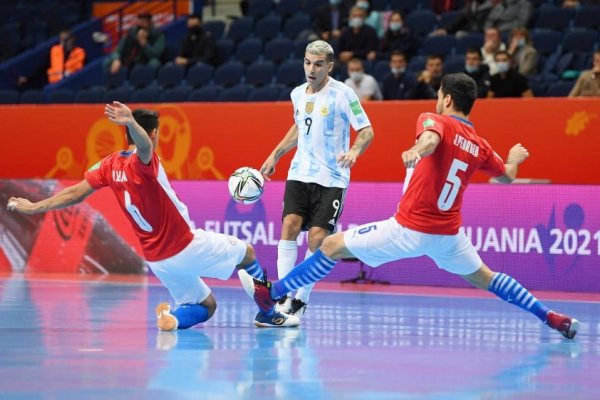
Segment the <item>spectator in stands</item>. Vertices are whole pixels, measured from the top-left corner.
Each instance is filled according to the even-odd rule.
[[[593,69],[583,71],[578,78],[575,85],[569,94],[569,97],[580,97],[587,96],[600,97],[600,50],[596,50],[593,55]]]
[[[501,31],[509,31],[515,28],[528,26],[527,25],[533,13],[533,6],[529,0],[492,0],[493,6],[489,14],[484,28],[496,27]]]
[[[153,26],[152,21],[152,14],[144,13],[137,16],[137,24],[128,31],[126,35],[120,41],[115,50],[105,61],[104,67],[111,73],[117,73],[123,65],[129,68],[136,64],[145,64],[157,67],[161,65],[165,50],[165,36],[161,31]]]
[[[432,8],[436,15],[440,15],[447,12],[455,10],[459,4],[463,4],[461,1],[453,0],[431,0],[430,3]]]
[[[359,8],[365,9],[367,16],[365,20],[365,24],[372,27],[376,31],[378,38],[382,38],[385,32],[381,13],[377,11],[371,9],[370,0],[357,0],[354,5]]]
[[[329,0],[329,4],[323,5],[316,10],[314,14],[313,29],[318,38],[326,41],[337,40],[341,35],[343,29],[347,24],[347,18],[349,7],[349,0]]]
[[[476,48],[471,48],[466,51],[465,58],[465,73],[471,77],[476,82],[478,91],[478,98],[486,98],[489,90],[491,77],[489,73],[489,67],[482,63],[482,58],[480,50]]]
[[[492,76],[490,82],[490,89],[488,92],[488,98],[530,97],[533,97],[533,93],[528,84],[527,78],[511,67],[511,58],[507,51],[500,51],[496,53],[495,57],[497,73]]]
[[[75,37],[71,34],[69,30],[62,30],[59,35],[59,43],[51,47],[50,54],[50,66],[47,71],[48,77],[48,83],[55,83],[82,69],[84,65],[86,54],[84,49],[75,45]]]
[[[364,72],[363,61],[357,58],[352,58],[347,65],[349,78],[344,83],[354,90],[360,101],[379,100],[383,99],[377,80],[372,76]]]
[[[500,31],[496,28],[487,28],[485,31],[484,40],[484,44],[481,49],[484,64],[488,65],[491,75],[495,75],[496,71],[495,54],[499,51],[506,51],[506,46],[502,41]]]
[[[536,73],[537,69],[538,54],[536,49],[534,48],[527,29],[522,27],[520,27],[512,30],[509,40],[510,45],[507,51],[510,54],[513,61],[513,66],[517,69],[519,73],[525,76],[533,75]]]
[[[418,75],[416,84],[408,93],[407,98],[412,99],[437,99],[437,92],[440,87],[443,69],[443,58],[439,55],[429,55],[427,58],[425,70],[421,71]]]
[[[439,35],[454,34],[458,37],[464,36],[469,33],[474,32],[479,32],[483,31],[485,23],[492,8],[491,0],[466,0],[463,11],[458,19],[445,26],[442,26],[434,31],[431,35]]]
[[[383,59],[388,59],[393,51],[401,51],[405,56],[410,57],[416,52],[416,38],[405,24],[403,14],[399,11],[393,11],[390,16],[388,27],[381,42],[380,50],[378,56]]]
[[[210,32],[203,29],[201,16],[196,15],[189,15],[187,21],[187,25],[188,31],[183,41],[179,54],[175,59],[175,64],[183,66],[190,66],[198,62],[215,65],[217,62],[217,51],[215,41]]]
[[[376,58],[379,43],[376,32],[372,27],[365,25],[366,12],[363,8],[353,7],[350,11],[348,25],[342,32],[339,42],[339,49],[340,53],[339,58],[342,63],[347,63],[350,59],[355,57],[372,61]]]
[[[416,78],[411,72],[407,70],[407,59],[405,54],[399,51],[393,51],[390,56],[390,73],[386,75],[383,81],[383,96],[384,100],[402,100],[407,98],[407,94],[416,84]]]

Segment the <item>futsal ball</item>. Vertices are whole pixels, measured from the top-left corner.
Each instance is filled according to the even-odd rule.
[[[259,200],[263,193],[264,189],[264,179],[261,173],[257,170],[250,167],[241,167],[234,171],[230,177],[229,176],[228,185],[229,193],[234,200],[245,204],[251,204]]]

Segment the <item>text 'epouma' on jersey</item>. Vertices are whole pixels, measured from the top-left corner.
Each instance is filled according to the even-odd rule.
[[[399,204],[395,217],[400,224],[416,231],[433,234],[453,235],[458,233],[461,223],[460,213],[463,194],[472,176],[478,169],[493,177],[505,174],[504,162],[493,150],[486,140],[478,136],[471,122],[453,115],[448,116],[431,113],[423,113],[418,117],[416,134],[417,140],[424,131],[432,131],[438,134],[441,140],[434,152],[430,155],[423,158],[417,163],[412,174],[405,184],[403,197]]]
[[[325,187],[333,187],[346,188],[349,182],[350,174],[350,168],[341,168],[337,162],[337,158],[340,154],[348,151],[350,144],[350,127],[357,131],[371,125],[371,124],[354,91],[345,84],[330,77],[327,83],[319,92],[312,94],[306,93],[307,83],[297,87],[290,93],[294,109],[294,117],[298,130],[298,138],[297,149],[290,166],[288,174],[288,180],[295,180],[308,183],[317,183]]]
[[[123,151],[109,155],[88,170],[85,174],[85,178],[95,190],[107,186],[111,188],[120,206],[129,220],[140,243],[147,261],[160,261],[171,257],[182,251],[193,239],[192,225],[186,205],[180,201],[172,188],[165,172],[155,152],[149,164],[145,165],[133,151]]]

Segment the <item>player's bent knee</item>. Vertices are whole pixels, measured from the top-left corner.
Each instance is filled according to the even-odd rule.
[[[207,319],[210,319],[214,314],[217,308],[217,303],[215,297],[211,294],[205,300],[200,303],[207,308],[208,314]]]
[[[345,246],[343,237],[343,233],[338,233],[326,237],[323,241],[320,248],[321,252],[326,256],[332,259],[338,259],[344,257]]]

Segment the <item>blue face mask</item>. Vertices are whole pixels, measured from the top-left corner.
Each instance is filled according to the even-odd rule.
[[[333,6],[335,6],[339,4],[340,2],[340,0],[329,0],[329,4]]]
[[[389,29],[394,32],[395,32],[399,31],[402,27],[402,22],[391,22],[389,25]]]
[[[477,71],[478,71],[479,67],[477,66],[475,66],[465,65],[465,71],[468,73],[473,73]]]

